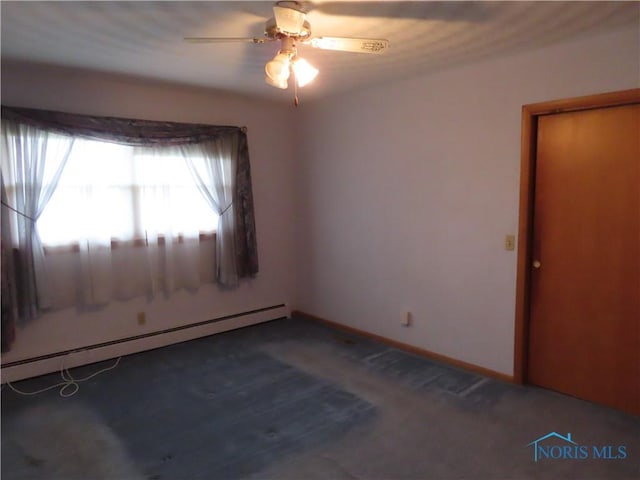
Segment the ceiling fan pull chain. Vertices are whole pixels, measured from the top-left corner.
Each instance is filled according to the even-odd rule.
[[[299,104],[298,91],[298,82],[294,72],[294,105],[296,108]]]

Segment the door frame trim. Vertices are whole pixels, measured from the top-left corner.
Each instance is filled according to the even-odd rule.
[[[533,223],[533,213],[535,182],[535,168],[538,116],[567,112],[640,103],[640,88],[627,90],[551,101],[526,105],[522,106],[521,131],[521,158],[518,237],[516,295],[514,361],[514,382],[521,384],[527,383],[529,325],[530,287]]]

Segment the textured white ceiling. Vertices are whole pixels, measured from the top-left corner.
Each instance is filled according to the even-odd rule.
[[[272,2],[12,2],[3,0],[0,4],[2,60],[16,60],[76,67],[233,91],[240,93],[275,98],[288,98],[293,94],[268,86],[264,81],[264,65],[278,50],[278,43],[187,44],[181,39],[185,36],[262,36],[266,19],[272,16]],[[321,70],[314,83],[305,88],[303,96],[313,98],[466,63],[543,46],[577,37],[625,27],[640,29],[640,2],[345,2],[303,2],[314,35],[386,38],[390,41],[390,49],[383,55],[373,55],[322,51],[302,46],[298,52]]]

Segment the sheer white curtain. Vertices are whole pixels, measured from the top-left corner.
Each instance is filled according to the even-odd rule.
[[[47,262],[63,281],[56,285],[56,307],[61,308],[73,305],[89,307],[106,304],[114,299],[124,300],[143,295],[151,297],[159,293],[166,295],[181,288],[196,289],[211,276],[203,266],[214,267],[210,261],[203,265],[202,258],[208,255],[202,249],[200,233],[215,231],[217,219],[200,194],[182,157],[173,155],[169,148],[142,148],[90,140],[77,139],[57,191],[39,222],[39,226],[48,247]],[[213,245],[203,244],[213,251]]]
[[[19,251],[20,264],[15,267],[20,270],[20,284],[16,286],[20,292],[19,308],[22,318],[33,318],[37,316],[38,311],[51,307],[50,284],[53,279],[49,278],[37,222],[55,192],[73,146],[73,138],[52,133],[5,119],[2,123],[2,148],[1,168],[3,185],[6,193],[6,205],[2,213],[10,218],[10,240],[4,232],[3,240],[9,241],[12,247]]]
[[[143,223],[147,252],[154,289],[168,293],[180,288],[197,289],[200,285],[200,232],[214,232],[218,221],[217,216],[207,208],[206,202],[201,198],[183,158],[174,148],[162,147],[139,147],[134,150],[137,183],[136,200]]]
[[[215,140],[181,147],[183,155],[200,191],[210,207],[219,217],[216,239],[216,279],[221,285],[230,287],[237,286],[239,282],[235,237],[235,226],[234,195],[236,183],[236,174],[239,144],[239,136],[234,134],[219,137]]]

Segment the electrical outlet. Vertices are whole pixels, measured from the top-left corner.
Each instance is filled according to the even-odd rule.
[[[510,251],[515,249],[515,235],[511,234],[507,234],[505,237],[505,241],[504,246],[505,250],[509,250]]]
[[[142,325],[141,326],[146,324],[146,316],[145,312],[138,312],[137,315],[137,321],[138,325]]]

